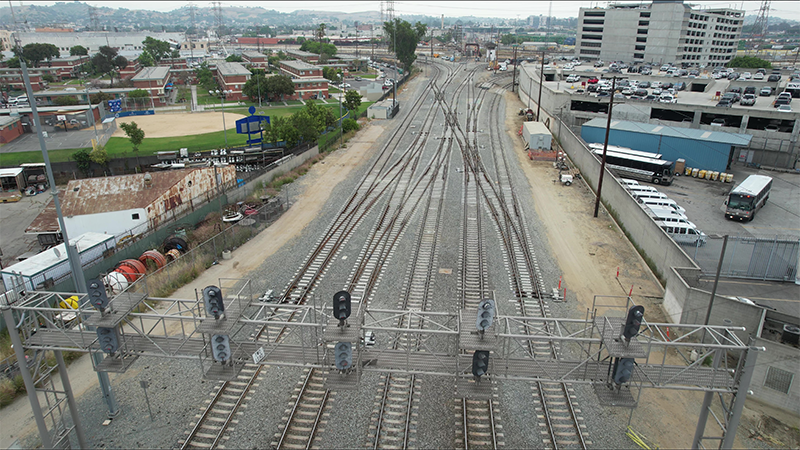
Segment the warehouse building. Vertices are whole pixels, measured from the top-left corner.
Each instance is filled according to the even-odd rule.
[[[695,9],[692,5],[684,4],[682,0],[672,1],[654,1],[650,3],[612,3],[606,8],[580,8],[575,54],[579,59],[651,63],[658,64],[671,63],[686,66],[724,66],[735,56],[744,21],[744,11],[726,8]]]
[[[670,127],[663,125],[628,121],[612,120],[609,136],[609,144],[647,152],[662,154],[662,159],[674,161],[684,159],[687,167],[721,172],[725,172],[736,154],[736,148],[749,146],[752,136],[744,134],[711,131],[699,129]],[[604,143],[607,122],[606,118],[597,118],[584,123],[581,128],[581,138],[588,143]]]

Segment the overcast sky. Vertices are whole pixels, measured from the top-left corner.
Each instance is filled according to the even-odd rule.
[[[494,1],[490,0],[478,1],[421,1],[408,0],[394,2],[395,14],[419,14],[452,17],[468,16],[510,18],[508,19],[525,18],[531,15],[547,15],[552,2],[552,15],[556,17],[577,17],[579,7],[585,7],[598,5],[605,6],[608,2],[572,1]],[[364,1],[251,1],[222,1],[223,6],[257,6],[288,13],[299,9],[342,12],[380,11],[382,3],[378,0]],[[170,11],[188,5],[188,1],[87,1],[92,6],[106,6],[114,8],[143,9],[162,11]],[[748,16],[757,14],[761,1],[686,1],[705,7],[726,7],[743,8]],[[800,21],[800,2],[788,1],[775,1],[771,3],[771,16]],[[25,4],[34,4],[51,5],[55,1],[24,1]],[[197,0],[193,3],[199,7],[210,7],[210,2]]]

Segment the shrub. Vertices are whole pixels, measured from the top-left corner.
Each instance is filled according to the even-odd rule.
[[[9,379],[4,377],[0,382],[0,407],[6,406],[12,403],[17,394],[14,385],[13,381]]]
[[[356,131],[360,129],[360,126],[355,119],[344,119],[343,122],[342,126],[345,133],[352,131]]]

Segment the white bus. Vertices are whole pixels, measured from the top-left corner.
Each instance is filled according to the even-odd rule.
[[[615,152],[620,153],[657,159],[661,159],[663,155],[662,154],[640,151],[629,148],[618,146],[608,145],[607,150]],[[591,143],[587,145],[592,151],[599,150],[602,152],[603,147],[603,143]]]
[[[606,151],[606,164],[608,168],[618,176],[622,176],[650,182],[657,184],[662,184],[667,185],[671,184],[674,178],[674,162],[655,158],[638,156],[622,153]],[[602,149],[592,151],[602,162],[603,151]]]
[[[736,186],[731,190],[725,203],[726,207],[725,216],[730,219],[751,220],[754,218],[755,214],[768,200],[772,184],[772,178],[767,176],[759,175],[749,175],[743,182]]]

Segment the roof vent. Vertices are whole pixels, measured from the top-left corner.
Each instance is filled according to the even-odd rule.
[[[782,337],[782,341],[787,344],[794,345],[798,345],[800,342],[800,327],[794,325],[788,324],[784,324]]]
[[[150,188],[152,187],[152,175],[149,173],[145,173],[144,176],[144,181],[145,187],[149,189]]]

